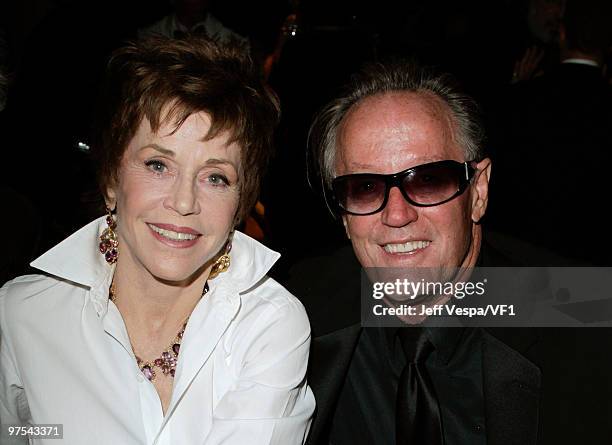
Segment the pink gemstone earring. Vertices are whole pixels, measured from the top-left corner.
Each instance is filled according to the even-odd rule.
[[[117,261],[118,253],[118,240],[115,232],[116,226],[116,222],[114,218],[112,210],[107,205],[106,209],[107,211],[106,222],[108,227],[104,230],[100,236],[99,250],[104,256],[108,264],[113,264]]]

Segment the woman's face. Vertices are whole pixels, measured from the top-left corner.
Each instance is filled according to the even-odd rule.
[[[173,282],[190,282],[208,270],[212,260],[224,246],[232,229],[239,202],[240,149],[235,143],[227,144],[228,135],[224,132],[213,139],[204,141],[210,126],[210,118],[206,113],[201,112],[191,115],[176,131],[173,124],[165,121],[154,134],[147,119],[143,119],[135,135],[128,145],[120,164],[117,185],[108,191],[109,207],[117,206],[117,231],[119,242],[119,255],[117,267],[128,274],[147,274],[157,279]]]

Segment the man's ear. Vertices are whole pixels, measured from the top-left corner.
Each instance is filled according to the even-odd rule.
[[[474,223],[478,223],[482,218],[486,211],[488,202],[489,184],[491,169],[491,161],[488,157],[476,164],[476,170],[471,189],[471,218]]]
[[[342,220],[345,231],[346,234],[349,240],[351,239],[348,227],[348,223],[347,218],[349,217],[345,214],[342,215]]]

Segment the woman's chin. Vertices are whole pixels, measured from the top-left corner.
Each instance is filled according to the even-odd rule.
[[[207,265],[203,265],[197,269],[191,268],[188,269],[184,268],[159,268],[149,269],[149,273],[158,281],[168,285],[179,286],[186,286],[198,280],[205,273],[208,268]]]

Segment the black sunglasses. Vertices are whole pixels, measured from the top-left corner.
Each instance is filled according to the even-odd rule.
[[[355,215],[370,215],[382,211],[388,202],[389,192],[392,187],[398,187],[406,201],[415,206],[426,207],[439,205],[449,201],[464,192],[475,172],[473,162],[459,162],[451,160],[445,160],[413,167],[395,174],[384,174],[362,173],[352,174],[336,177],[332,183],[332,189],[337,203],[342,211]]]

